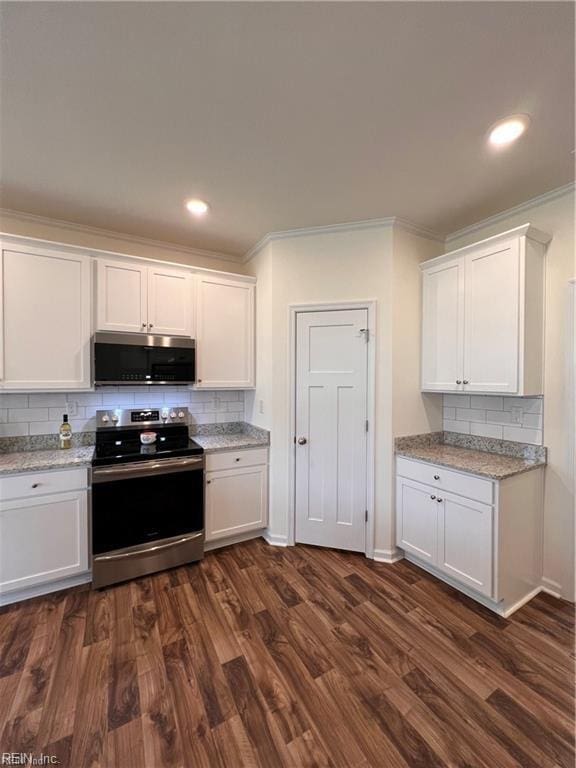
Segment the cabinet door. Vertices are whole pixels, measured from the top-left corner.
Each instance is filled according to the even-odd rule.
[[[90,259],[86,256],[48,250],[10,245],[2,249],[0,259],[0,386],[5,389],[71,390],[90,387]]]
[[[0,503],[0,593],[50,582],[88,571],[87,500],[86,490],[29,499],[21,499]]]
[[[137,263],[101,260],[97,260],[97,329],[103,331],[147,332],[148,317],[147,312],[147,280],[148,268]]]
[[[455,260],[427,269],[423,272],[422,359],[422,389],[432,391],[457,391],[462,389],[463,371],[464,317],[464,259]]]
[[[439,510],[438,543],[438,567],[449,576],[476,591],[487,596],[492,596],[493,544],[493,507],[449,494],[443,494],[442,503],[438,504]]]
[[[268,470],[267,466],[255,466],[241,469],[215,471],[207,473],[206,490],[206,540],[208,541],[231,536],[255,529],[264,528],[267,523],[267,484]]]
[[[437,533],[438,505],[433,489],[415,482],[398,477],[396,492],[396,540],[399,547],[425,561],[435,565],[437,554]]]
[[[519,345],[519,271],[520,259],[518,238],[469,254],[466,258],[465,287],[465,320],[464,375],[465,391],[513,393],[518,391]]]
[[[189,336],[193,336],[193,286],[191,273],[159,266],[148,267],[148,328],[151,333],[159,334]]]
[[[254,370],[254,285],[250,283],[222,279],[215,277],[201,276],[198,280],[197,299],[198,303],[197,320],[197,386],[210,389],[219,388],[250,388],[255,385]]]

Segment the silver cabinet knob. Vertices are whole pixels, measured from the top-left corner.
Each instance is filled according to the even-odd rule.
[[[436,499],[438,503],[440,503],[444,500],[443,499],[439,497]]]
[[[34,489],[39,487],[40,483],[33,483],[31,487],[34,488]]]
[[[458,384],[458,385],[462,384],[462,381],[460,380],[456,380],[456,384]]]
[[[436,497],[435,495],[431,495],[430,497],[433,501],[434,499],[435,501]]]
[[[465,385],[469,384],[469,381],[467,380],[463,380],[463,384]]]
[[[148,325],[149,329],[152,329],[153,328],[153,324],[149,323]]]
[[[307,439],[304,437],[300,437],[297,442],[298,442],[299,445],[304,445],[307,443]]]
[[[432,476],[434,477],[434,480],[438,480],[441,478],[439,477],[441,476],[437,475]]]

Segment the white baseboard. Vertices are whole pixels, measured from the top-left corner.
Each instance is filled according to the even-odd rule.
[[[515,612],[531,600],[542,591],[542,587],[537,587],[519,600],[517,602],[506,608],[503,607],[496,612],[503,617],[508,618]]]
[[[546,577],[542,577],[542,591],[546,592],[546,593],[558,598],[563,599],[563,589],[561,585],[553,580]]]
[[[390,550],[382,549],[375,549],[373,557],[374,561],[378,562],[389,563],[394,563],[404,558],[404,556],[400,550],[396,548]]]
[[[90,582],[92,578],[91,572],[86,573],[55,581],[9,592],[5,592],[0,595],[0,606],[4,606],[25,600],[44,595],[59,591]]]
[[[269,545],[273,546],[286,547],[290,546],[287,535],[274,534],[267,531],[262,534],[261,533],[262,537]]]
[[[228,537],[207,542],[205,542],[204,551],[206,552],[221,548],[253,539],[261,537],[263,533],[262,529],[254,530],[233,535]]]

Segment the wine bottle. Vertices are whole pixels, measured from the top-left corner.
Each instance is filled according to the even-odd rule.
[[[63,422],[59,429],[59,440],[61,449],[67,449],[71,447],[72,436],[72,432],[71,427],[68,421],[68,415],[64,413],[63,418]]]

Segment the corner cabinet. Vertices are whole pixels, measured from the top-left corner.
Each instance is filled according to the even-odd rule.
[[[200,274],[197,278],[197,326],[196,330],[197,346],[197,387],[209,389],[223,388],[240,389],[255,387],[255,285],[250,282]]]
[[[181,336],[194,336],[193,277],[190,272],[156,264],[147,266],[138,261],[97,259],[96,324],[99,331],[137,332]]]
[[[38,247],[31,242],[12,241],[8,239],[1,241],[0,262],[0,390],[76,390],[90,388],[91,280],[90,257],[65,248]]]
[[[422,331],[422,386],[422,391],[488,393],[526,396],[543,394],[544,259],[549,236],[527,224],[520,227],[422,263],[423,284]]]

